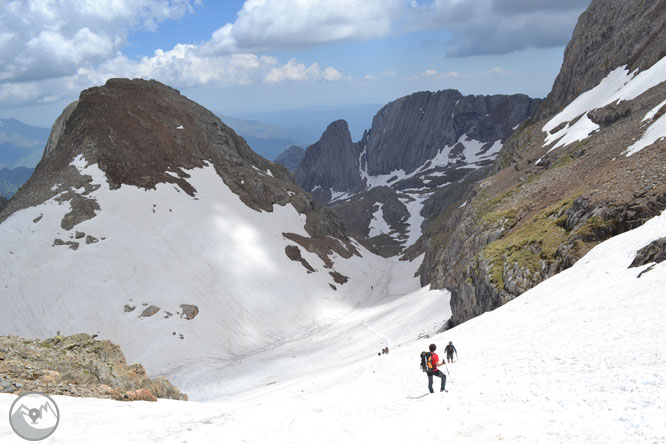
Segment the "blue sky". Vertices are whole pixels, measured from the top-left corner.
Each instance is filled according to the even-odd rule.
[[[416,91],[455,88],[466,94],[523,93],[542,98],[548,93],[560,67],[564,50],[579,16],[591,0],[251,0],[239,1],[163,0],[30,0],[22,1],[0,1],[0,117],[14,117],[33,125],[50,126],[65,106],[77,98],[82,89],[103,84],[109,77],[132,77],[153,78],[174,87],[211,110],[226,115],[316,106],[335,106],[387,102]]]

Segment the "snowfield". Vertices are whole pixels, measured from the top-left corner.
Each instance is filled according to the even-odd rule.
[[[159,184],[153,191],[125,185],[112,191],[97,164],[89,165],[80,155],[71,163],[101,187],[85,197],[93,197],[101,208],[96,217],[78,224],[71,232],[61,228],[61,218],[71,210],[69,202],[59,203],[55,199],[15,213],[0,225],[0,267],[3,271],[0,300],[13,302],[0,310],[0,334],[14,334],[26,337],[49,337],[87,332],[121,345],[129,363],[142,363],[150,375],[165,375],[185,392],[200,384],[192,374],[220,373],[220,369],[238,363],[242,358],[304,337],[390,295],[403,295],[419,289],[418,279],[412,277],[419,263],[383,259],[357,246],[363,257],[342,258],[333,255],[334,270],[351,279],[346,284],[337,284],[319,257],[301,248],[301,254],[316,271],[309,274],[300,262],[289,260],[284,247],[295,244],[282,235],[286,232],[307,236],[304,217],[291,206],[275,205],[272,212],[257,212],[246,206],[224,183],[212,166],[189,170],[189,182],[197,191],[195,199],[171,184]],[[400,283],[398,291],[380,293],[372,284],[383,275],[386,281],[375,286],[383,289],[393,280]],[[183,318],[181,304],[195,305],[199,311],[193,320]],[[446,320],[447,303],[431,315],[439,320],[438,329]],[[54,245],[55,240],[80,243],[75,252],[66,245]],[[151,305],[161,309],[151,317],[139,317]],[[87,244],[87,236],[92,236],[99,241]]]
[[[103,400],[54,397],[61,410],[60,427],[46,443],[130,442],[207,443],[223,442],[244,443],[413,443],[432,436],[449,443],[666,443],[666,262],[650,267],[628,268],[637,250],[666,234],[666,212],[637,229],[615,237],[597,246],[576,264],[500,308],[433,337],[417,339],[421,333],[437,327],[432,315],[436,307],[449,304],[446,292],[424,289],[412,291],[404,281],[391,279],[392,269],[376,276],[369,299],[330,324],[306,336],[256,354],[222,370],[217,381],[212,374],[197,376],[198,388],[190,391],[192,397],[206,402],[169,401],[124,403]],[[460,353],[459,361],[448,365],[448,393],[427,394],[427,379],[418,366],[418,354],[434,341],[441,352],[448,341],[453,341]],[[0,440],[4,443],[19,443],[6,422],[0,421]],[[7,411],[16,396],[0,394],[0,405]],[[391,354],[378,356],[378,344],[389,344]]]

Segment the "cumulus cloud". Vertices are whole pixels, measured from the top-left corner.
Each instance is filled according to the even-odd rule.
[[[130,59],[122,53],[129,33],[141,29],[153,30],[160,21],[179,18],[192,11],[200,0],[64,0],[59,2],[31,0],[6,4],[0,17],[0,102],[5,106],[54,101],[69,97],[90,86],[101,84],[111,77],[152,78],[179,87],[214,85],[246,85],[256,83],[275,83],[291,81],[337,81],[347,79],[337,69],[313,63],[308,66],[293,60],[281,65],[277,58],[253,53],[241,48],[228,31],[235,25],[229,24],[221,28],[212,35],[210,41],[202,44],[178,44],[170,48],[156,50],[153,55],[136,60]],[[262,4],[249,0],[239,16],[254,23],[262,22],[256,10]],[[249,22],[243,20],[235,35],[243,36]]]
[[[232,24],[227,24],[215,32],[207,48],[211,51],[226,52],[238,50],[262,50],[280,47],[296,47],[350,39],[365,39],[383,37],[391,32],[393,23],[400,14],[404,6],[404,0],[337,0],[333,2],[329,0],[247,0],[238,14],[237,20]]]
[[[288,81],[335,81],[344,79],[342,74],[332,67],[321,68],[317,62],[307,66],[292,59],[281,66],[277,58],[270,56],[260,56],[250,53],[237,53],[214,56],[203,54],[197,45],[186,45],[180,44],[169,51],[157,50],[153,57],[145,57],[138,61],[131,60],[121,54],[90,71],[82,70],[78,73],[93,82],[99,83],[110,77],[132,77],[155,78],[165,83],[187,87],[210,85],[246,85],[256,83],[276,83]]]
[[[297,63],[295,59],[291,59],[287,64],[278,67],[272,68],[268,74],[262,79],[266,83],[277,83],[287,81],[320,81],[318,80],[335,81],[343,79],[342,74],[335,69],[331,67],[322,70],[318,64],[314,63],[308,67],[303,64]]]
[[[192,11],[193,3],[188,0],[73,0],[51,1],[28,0],[22,1],[3,2],[3,9],[0,20],[0,81],[20,82],[41,80],[74,74],[82,66],[91,66],[108,59],[126,44],[127,36],[130,31],[138,29],[154,29],[160,21],[178,18]]]

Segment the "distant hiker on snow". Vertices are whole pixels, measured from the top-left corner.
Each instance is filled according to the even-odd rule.
[[[446,353],[447,357],[447,361],[450,363],[453,362],[453,357],[454,351],[457,359],[457,351],[455,347],[452,343],[451,340],[448,345],[445,348]]]
[[[435,353],[436,347],[435,343],[429,346],[430,353],[424,351],[421,355],[422,362],[421,367],[427,373],[429,383],[428,388],[430,393],[434,393],[433,386],[433,376],[441,377],[441,386],[440,391],[448,391],[445,389],[446,379],[446,375],[440,371],[437,367],[441,365],[445,365],[445,361],[439,362],[439,356]]]

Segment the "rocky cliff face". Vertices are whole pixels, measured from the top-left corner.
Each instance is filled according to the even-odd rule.
[[[464,135],[466,140],[474,140],[484,144],[506,139],[512,132],[514,127],[534,114],[540,102],[523,95],[465,96],[454,89],[436,92],[420,92],[399,99],[384,106],[374,117],[372,127],[364,144],[367,175],[372,176],[389,174],[402,170],[408,174],[423,166],[427,161],[432,159],[446,147],[455,147]]]
[[[8,202],[7,199],[1,196],[0,197],[0,212],[2,212],[7,205]]]
[[[627,65],[630,71],[647,69],[666,55],[666,1],[662,0],[649,1],[625,0],[593,0],[586,11],[580,16],[572,38],[566,49],[562,68],[544,105],[539,112],[537,119],[541,120],[551,116],[584,92],[593,88],[610,72],[617,67]]]
[[[353,143],[344,122],[338,121],[331,124],[318,142],[308,148],[304,159],[295,175],[296,180],[318,200],[334,207],[344,218],[349,229],[358,236],[369,239],[369,244],[381,254],[391,256],[416,243],[425,225],[433,213],[432,209],[445,193],[444,188],[460,188],[452,184],[462,181],[469,174],[489,167],[505,141],[517,125],[534,114],[541,101],[522,95],[464,96],[454,89],[436,92],[420,92],[401,98],[386,105],[375,115],[371,128],[359,142]]]
[[[306,153],[294,176],[297,182],[305,189],[311,192],[314,198],[322,202],[331,201],[334,191],[346,191],[357,187],[361,181],[359,170],[359,146],[352,141],[347,123],[343,120],[338,120],[333,122],[326,128],[319,141],[307,148]]]
[[[274,162],[283,166],[293,174],[295,172],[302,161],[305,155],[305,150],[299,146],[292,145],[277,157]]]
[[[636,227],[666,208],[666,146],[662,126],[666,100],[666,63],[651,42],[662,41],[666,32],[663,26],[658,29],[643,22],[658,13],[663,2],[593,2],[581,18],[566,52],[562,71],[539,115],[547,118],[525,123],[506,143],[492,170],[494,174],[477,184],[466,196],[444,208],[430,225],[424,238],[425,257],[421,272],[423,284],[429,283],[435,288],[449,288],[452,292],[453,323],[457,324],[504,304],[545,279],[570,266],[596,244],[612,236]],[[641,69],[635,72],[613,67],[628,65]],[[610,88],[607,78],[617,82]]]

